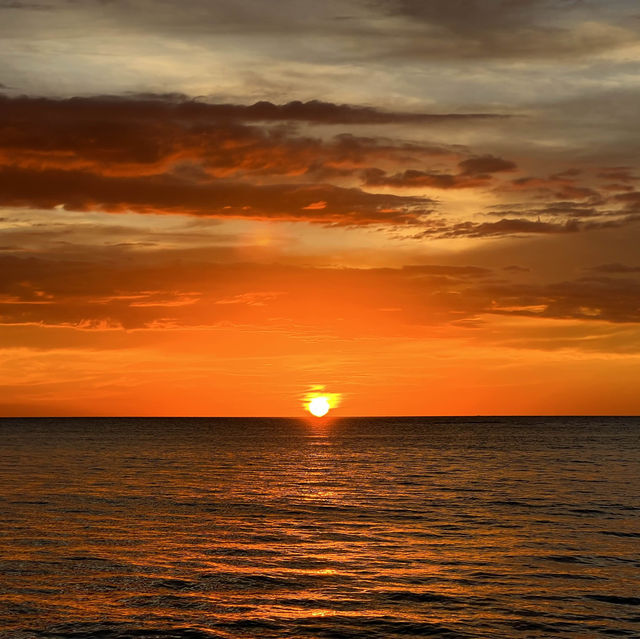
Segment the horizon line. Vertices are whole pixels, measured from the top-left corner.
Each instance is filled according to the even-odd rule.
[[[384,419],[405,418],[428,419],[453,418],[589,418],[601,417],[605,418],[630,417],[639,418],[640,414],[632,413],[582,414],[576,413],[514,414],[410,414],[376,415],[347,415],[316,417],[309,415],[194,415],[59,415],[0,415],[0,420],[19,419],[238,419],[293,419],[311,421],[319,423],[344,419]]]

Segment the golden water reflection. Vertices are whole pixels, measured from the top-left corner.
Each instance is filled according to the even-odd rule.
[[[66,636],[170,636],[170,630],[189,628],[198,637],[361,636],[473,636],[479,626],[491,637],[509,637],[521,631],[532,637],[553,636],[571,623],[583,637],[614,629],[634,631],[631,612],[637,580],[638,493],[638,444],[632,429],[586,430],[578,424],[526,430],[507,423],[489,428],[450,423],[437,428],[418,427],[414,422],[351,423],[338,420],[321,424],[275,420],[253,424],[219,423],[177,424],[156,422],[61,428],[54,439],[42,424],[6,432],[0,458],[0,487],[6,525],[0,544],[4,590],[0,597],[0,620],[11,633],[66,631]]]

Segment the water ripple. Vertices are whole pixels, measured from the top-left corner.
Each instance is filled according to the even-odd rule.
[[[5,526],[0,531],[0,639],[144,639],[434,637],[452,638],[640,637],[640,561],[637,550],[640,522],[640,419],[517,418],[433,419],[393,419],[339,421],[320,431],[295,420],[0,420],[0,498]]]

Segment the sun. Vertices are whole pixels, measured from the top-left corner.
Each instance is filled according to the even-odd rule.
[[[331,410],[337,407],[341,402],[342,394],[334,392],[327,392],[325,385],[315,385],[309,386],[309,389],[301,398],[302,405],[306,411],[319,418],[324,417]]]
[[[321,417],[327,414],[331,407],[328,398],[324,396],[316,396],[310,400],[307,406],[308,411],[313,415],[317,417]]]

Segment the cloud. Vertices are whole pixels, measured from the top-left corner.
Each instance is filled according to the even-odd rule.
[[[317,128],[308,129],[307,124],[344,122],[346,128],[360,124],[384,126],[410,119],[413,126],[436,115],[383,112],[374,108],[315,101],[277,105],[263,101],[250,105],[205,103],[173,94],[59,99],[24,97],[0,97],[0,206],[111,212],[171,213],[210,217],[308,221],[331,225],[407,224],[424,226],[422,237],[494,237],[528,233],[549,234],[598,229],[632,222],[637,207],[635,191],[598,190],[589,175],[575,167],[543,177],[529,176],[512,179],[510,174],[519,168],[513,160],[492,154],[481,154],[455,144],[419,142]],[[482,189],[507,207],[487,210],[503,219],[489,222],[461,219],[457,212],[426,197],[402,195],[404,189]],[[611,172],[601,165],[598,179],[625,178],[627,185],[632,174],[617,164]],[[430,215],[436,207],[452,217],[435,221]],[[590,223],[574,224],[573,218],[591,218]],[[454,114],[455,118],[475,120],[475,115]],[[516,195],[529,201],[509,203]],[[381,187],[392,193],[370,193]]]
[[[101,260],[24,258],[0,255],[0,267],[4,276],[0,285],[0,323],[74,327],[84,330],[201,327],[235,324],[279,328],[295,333],[309,330],[331,335],[410,335],[422,327],[472,324],[487,315],[633,323],[640,322],[640,280],[599,275],[543,284],[530,271],[523,282],[521,273],[470,265],[422,264],[395,268],[319,268],[277,264],[217,263],[198,260],[174,260],[169,253],[152,263],[134,255],[113,264]],[[330,301],[318,313],[318,300]]]
[[[640,266],[631,266],[623,264],[617,263],[609,263],[607,264],[602,264],[597,266],[591,267],[590,271],[591,270],[598,272],[610,274],[621,274],[640,273]]]
[[[581,201],[552,200],[559,194],[542,193],[537,199],[552,198],[550,202],[540,204],[533,201],[494,205],[484,212],[486,216],[503,218],[497,223],[462,223],[451,229],[440,229],[441,232],[448,232],[454,235],[476,234],[484,235],[501,234],[508,231],[530,233],[560,233],[580,231],[593,231],[625,227],[630,227],[639,221],[640,217],[633,203],[622,204],[617,196],[611,197],[600,193]],[[502,182],[496,189],[501,192],[508,191]],[[439,230],[432,227],[432,232]]]
[[[472,157],[459,162],[460,174],[451,174],[411,169],[392,175],[387,175],[382,169],[372,168],[363,172],[364,183],[368,186],[387,186],[397,188],[419,188],[426,187],[430,188],[449,189],[471,188],[485,186],[491,182],[493,173],[512,171],[517,168],[514,162],[488,155],[480,157]]]
[[[0,140],[0,164],[41,170],[53,168],[83,170],[114,176],[151,175],[172,172],[196,178],[246,176],[284,176],[303,179],[349,176],[357,170],[377,162],[416,162],[428,157],[453,155],[454,151],[438,145],[420,145],[342,133],[326,140],[298,134],[286,130],[224,122],[200,125],[178,120],[156,121],[151,120],[129,121],[72,118],[52,119],[44,111],[40,117],[27,120],[6,121]]]
[[[416,114],[383,114],[375,109],[316,102],[293,102],[280,106],[262,102],[251,106],[206,104],[170,95],[127,98],[73,98],[59,101],[46,98],[0,98],[2,117],[0,125],[0,206],[116,212],[173,213],[208,216],[310,221],[336,225],[418,223],[434,206],[428,198],[369,193],[349,185],[326,183],[343,180],[374,163],[419,162],[430,156],[455,156],[456,152],[443,146],[406,143],[342,133],[326,139],[302,135],[289,125],[272,126],[268,122],[302,120],[320,122],[380,123],[433,117]]]
[[[640,221],[640,215],[619,215],[610,219],[602,218],[587,222],[570,219],[551,222],[521,218],[504,218],[494,222],[448,222],[435,219],[426,224],[427,229],[417,234],[417,238],[427,237],[448,238],[483,238],[512,236],[517,237],[523,237],[533,235],[545,235],[568,234],[586,231],[593,231],[617,228],[634,225]]]
[[[573,233],[582,229],[576,221],[568,221],[564,223],[559,223],[535,221],[523,218],[504,218],[495,222],[475,222],[469,221],[434,227],[423,232],[423,236],[432,236],[452,238],[469,237],[477,238],[537,234],[556,234]]]
[[[56,119],[67,117],[94,118],[107,118],[111,121],[128,120],[172,120],[199,123],[227,121],[252,122],[289,122],[296,121],[320,124],[336,124],[365,125],[369,124],[436,123],[446,121],[462,123],[466,120],[472,121],[509,118],[508,114],[496,113],[418,113],[384,111],[372,107],[333,103],[315,100],[305,102],[293,101],[279,105],[266,101],[260,101],[251,105],[231,104],[216,104],[188,97],[182,94],[142,94],[131,96],[110,96],[76,97],[65,99],[37,98],[24,96],[14,97],[0,96],[4,117],[34,117],[43,112]]]
[[[640,180],[639,176],[634,175],[634,169],[630,167],[612,167],[610,168],[605,168],[597,173],[597,177],[608,180],[613,180],[621,182],[632,182]]]
[[[261,219],[296,220],[338,225],[369,224],[415,224],[431,211],[432,202],[425,198],[367,193],[357,188],[343,188],[331,185],[293,185],[289,184],[263,185],[217,180],[202,182],[189,181],[168,175],[132,177],[108,177],[80,171],[64,171],[56,170],[34,171],[5,167],[0,169],[0,206],[51,209],[60,207],[66,210],[84,211],[97,210],[108,212],[173,213],[201,216],[238,217]],[[308,208],[319,201],[327,202],[323,208]]]
[[[326,103],[291,103],[282,107],[271,105],[265,110],[273,115],[273,121],[248,123],[258,115],[254,108],[235,105],[212,105],[160,96],[155,99],[77,98],[58,100],[43,98],[0,98],[0,165],[40,170],[63,169],[115,176],[135,176],[171,173],[202,180],[214,178],[285,176],[289,179],[306,182],[349,177],[356,171],[380,163],[416,163],[435,156],[458,156],[463,151],[440,145],[420,144],[342,133],[325,138],[301,134],[286,118],[310,107],[315,113],[327,108],[353,114],[362,111],[355,107],[330,105]],[[380,113],[372,109],[363,109],[366,114]],[[274,124],[277,118],[284,118],[287,122]]]
[[[614,196],[615,200],[624,204],[628,210],[636,211],[640,209],[640,191],[633,191],[626,193],[621,193]]]
[[[605,215],[613,211],[602,211],[589,203],[570,201],[558,201],[543,205],[532,207],[530,203],[520,205],[516,204],[498,205],[488,210],[486,214],[492,216],[515,216],[517,215],[531,217],[550,217],[556,221],[560,218],[568,219],[573,218],[590,218]]]
[[[584,200],[588,199],[594,203],[602,203],[603,198],[599,192],[593,188],[581,185],[577,181],[573,176],[569,177],[562,174],[557,174],[544,178],[527,176],[512,180],[510,183],[501,185],[501,189],[505,192],[536,192],[550,196],[557,200]]]
[[[345,104],[339,105],[315,100],[305,102],[295,101],[282,105],[277,105],[264,101],[249,106],[231,105],[207,105],[206,111],[212,117],[236,119],[247,121],[303,121],[321,124],[367,124],[436,123],[446,121],[461,123],[465,121],[507,118],[507,114],[485,113],[424,113],[386,112],[371,107],[353,106]]]
[[[640,322],[640,308],[636,302],[640,293],[640,282],[606,277],[586,277],[544,285],[491,285],[486,287],[485,294],[494,294],[493,312],[511,314],[563,319],[604,320],[611,322],[632,323]],[[528,312],[527,308],[536,309]]]
[[[516,165],[513,161],[507,160],[489,155],[469,158],[460,162],[459,166],[463,174],[470,175],[477,175],[490,174],[499,172],[512,171],[516,169]]]
[[[630,3],[612,3],[611,11],[595,13],[589,2],[542,0],[506,0],[499,2],[480,0],[379,0],[378,5],[392,15],[407,21],[406,37],[403,43],[390,47],[389,53],[405,57],[428,59],[518,59],[582,58],[637,42],[638,28],[630,18],[634,14]]]
[[[86,22],[99,15],[104,22],[122,32],[169,39],[185,43],[202,43],[223,35],[231,36],[249,47],[259,47],[264,40],[274,40],[293,62],[295,53],[303,60],[322,56],[331,61],[353,60],[353,50],[368,53],[376,48],[379,60],[393,55],[422,60],[580,57],[617,48],[634,40],[637,33],[634,17],[636,13],[633,1],[617,0],[602,7],[591,1],[556,0],[376,0],[365,2],[354,0],[328,1],[321,4],[294,0],[280,0],[277,8],[246,0],[241,4],[225,0],[212,3],[205,0],[191,0],[187,10],[177,2],[155,2],[148,0],[133,2],[105,2],[86,0],[82,2],[60,2],[45,0],[36,3],[8,0],[8,7],[57,9],[67,21],[70,15]],[[47,24],[43,21],[38,24],[43,29]],[[312,41],[314,46],[302,46]]]
[[[460,278],[483,278],[491,275],[492,270],[488,268],[475,266],[440,265],[426,264],[408,265],[403,267],[404,272],[411,275],[415,274],[420,275],[443,275],[454,276]]]
[[[489,181],[487,176],[479,177],[422,171],[412,169],[391,175],[380,169],[373,168],[363,171],[363,180],[365,185],[370,187],[417,188],[456,189],[486,186]]]
[[[0,10],[23,10],[48,11],[53,10],[53,6],[38,3],[19,1],[21,0],[3,0],[0,4]]]

